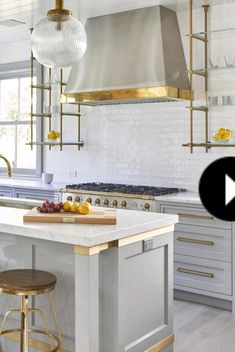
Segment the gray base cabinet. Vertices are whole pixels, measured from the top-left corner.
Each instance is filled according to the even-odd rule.
[[[13,193],[11,188],[0,187],[0,197],[12,197],[12,193]]]
[[[18,198],[29,199],[40,200],[44,201],[45,200],[57,202],[59,202],[61,198],[61,196],[59,193],[55,192],[38,190],[31,190],[19,189],[15,189],[15,197]]]
[[[222,221],[212,216],[200,205],[169,203],[169,202],[159,204],[162,213],[176,214],[179,215],[179,223],[175,225],[174,242],[174,286],[177,290],[179,299],[180,292],[184,291],[195,295],[202,295],[220,300],[234,301],[233,296],[234,289],[233,288],[234,276],[233,263],[233,223]]]
[[[102,326],[102,330],[105,334],[101,335],[100,344],[100,351],[105,352],[122,352],[126,351],[135,352],[142,352],[147,350],[165,338],[171,335],[173,330],[172,317],[173,291],[172,287],[173,279],[173,243],[172,234],[154,237],[152,250],[144,252],[142,241],[133,244],[118,248],[114,248],[110,251],[100,253],[100,277],[102,277],[102,284],[100,289],[101,301],[100,322]],[[168,346],[164,351],[169,352],[173,350],[172,346]]]
[[[62,198],[61,194],[59,192],[47,190],[33,189],[18,188],[12,187],[0,187],[0,197],[12,197],[25,199],[40,200],[44,201],[47,200],[56,202],[60,202]]]

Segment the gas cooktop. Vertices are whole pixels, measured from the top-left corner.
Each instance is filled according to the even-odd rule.
[[[157,187],[150,186],[132,185],[119,184],[107,183],[99,183],[93,182],[91,183],[85,183],[66,185],[66,189],[69,191],[77,190],[97,192],[118,193],[122,194],[137,195],[158,196],[186,191],[187,190],[175,188]]]

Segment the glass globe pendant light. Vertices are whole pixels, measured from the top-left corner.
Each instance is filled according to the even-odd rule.
[[[71,11],[63,8],[63,0],[55,0],[55,9],[49,10],[46,17],[42,18],[36,25],[31,36],[31,46],[33,54],[37,61],[43,65],[52,68],[61,68],[70,66],[80,60],[86,51],[87,43],[87,39],[85,30],[82,24],[76,19],[72,15]]]

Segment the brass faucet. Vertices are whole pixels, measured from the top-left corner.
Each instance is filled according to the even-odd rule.
[[[4,155],[0,154],[0,158],[4,160],[7,166],[8,174],[9,177],[13,176],[12,175],[11,167],[10,163],[6,157]]]

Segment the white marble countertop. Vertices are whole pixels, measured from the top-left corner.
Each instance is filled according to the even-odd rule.
[[[77,224],[62,224],[34,223],[23,223],[23,215],[27,213],[28,210],[9,207],[4,207],[0,206],[0,232],[10,234],[58,242],[74,245],[79,245],[88,247],[93,246],[144,232],[149,231],[174,224],[178,222],[178,216],[172,215],[125,210],[117,210],[117,225],[99,225]]]
[[[160,201],[172,202],[185,203],[189,203],[194,204],[201,205],[199,194],[195,192],[179,192],[181,193],[170,194],[157,197],[157,200]]]
[[[11,178],[0,178],[0,186],[3,187],[11,187],[29,189],[35,189],[49,191],[59,191],[60,189],[65,187],[65,183],[56,183],[52,182],[51,184],[47,184],[43,183],[41,179],[35,180],[27,180]]]

